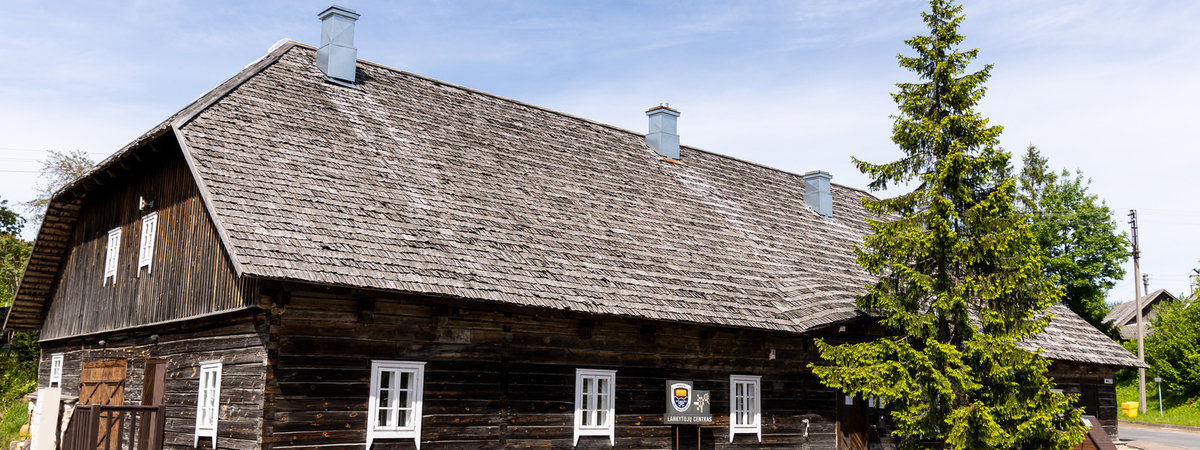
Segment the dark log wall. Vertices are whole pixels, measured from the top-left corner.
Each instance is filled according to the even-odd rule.
[[[114,179],[88,193],[75,224],[69,248],[52,291],[41,331],[44,340],[116,330],[248,307],[255,287],[253,279],[237,280],[232,266],[221,247],[218,235],[208,215],[187,165],[171,134],[155,142],[157,151],[141,151],[143,161],[119,179]],[[158,226],[152,271],[137,268],[143,215],[158,211]],[[102,285],[108,232],[117,227],[122,229],[116,282]],[[139,198],[154,202],[154,207],[139,211]]]
[[[704,448],[834,448],[834,391],[822,386],[805,366],[817,357],[810,338],[726,329],[706,329],[610,317],[564,317],[558,312],[531,310],[506,310],[480,303],[454,304],[424,297],[357,299],[320,290],[280,295],[273,309],[270,343],[271,367],[266,394],[268,425],[264,439],[276,448],[323,448],[362,449],[366,432],[369,371],[372,359],[426,361],[422,449],[539,448],[572,448],[575,369],[580,368],[616,369],[617,448],[674,449],[677,428],[681,439],[695,449],[696,426],[663,426],[666,379],[694,379],[696,389],[712,391],[715,424],[699,429]],[[763,440],[741,433],[730,446],[728,436],[729,374],[762,375]],[[608,438],[581,437],[578,448],[609,448]],[[413,448],[410,440],[377,440],[373,448]],[[771,348],[776,350],[777,360],[767,360]],[[804,419],[810,420],[806,438]]]
[[[190,449],[193,443],[200,362],[218,359],[223,362],[218,431],[218,448],[244,450],[260,448],[259,433],[263,424],[263,389],[266,376],[266,317],[244,312],[217,319],[202,319],[142,330],[136,335],[117,334],[104,336],[107,345],[101,346],[96,339],[68,339],[44,344],[39,370],[39,386],[44,387],[48,384],[51,354],[64,352],[64,363],[62,385],[64,395],[75,396],[79,394],[81,369],[84,362],[126,359],[127,372],[124,389],[124,400],[127,405],[140,405],[146,360],[166,360],[165,392],[166,418],[165,448]],[[203,438],[201,448],[210,447],[208,438]],[[151,333],[157,334],[158,341],[150,339]]]
[[[1117,400],[1115,387],[1115,373],[1114,368],[1105,366],[1059,361],[1055,361],[1046,375],[1053,377],[1058,387],[1068,394],[1081,394],[1080,400],[1077,404],[1081,406],[1086,405],[1091,395],[1096,395],[1091,401],[1097,404],[1099,411],[1088,411],[1084,414],[1096,416],[1101,422],[1106,432],[1111,436],[1117,436],[1119,407]],[[1105,380],[1112,380],[1114,384],[1106,384]]]

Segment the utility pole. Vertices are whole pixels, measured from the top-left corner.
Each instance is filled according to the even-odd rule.
[[[1147,274],[1142,274],[1143,284],[1143,291],[1147,296],[1149,293],[1149,286],[1148,288],[1149,275]]]
[[[1136,323],[1136,330],[1138,353],[1138,361],[1144,364],[1143,319],[1141,286],[1137,283],[1137,279],[1141,277],[1140,273],[1139,260],[1138,231],[1136,210],[1131,210],[1129,215],[1131,218],[1130,224],[1133,238],[1132,253],[1134,265],[1134,272]],[[1139,387],[1139,408],[1141,414],[1145,414],[1147,410],[1146,404],[1145,381],[1145,369],[1140,367],[1138,368]]]

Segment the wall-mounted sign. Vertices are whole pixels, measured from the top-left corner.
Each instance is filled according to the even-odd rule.
[[[1104,384],[1113,384],[1113,379],[1109,378],[1105,378],[1104,380]]]
[[[666,384],[666,412],[663,417],[664,424],[690,424],[695,425],[712,423],[709,391],[698,391],[693,389],[692,381],[674,380],[668,380]]]

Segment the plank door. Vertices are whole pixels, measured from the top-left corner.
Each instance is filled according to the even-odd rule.
[[[80,395],[79,405],[114,405],[119,406],[124,404],[124,390],[127,360],[117,360],[86,362],[82,363]],[[101,424],[98,433],[99,444],[96,448],[109,449],[116,449],[116,443],[115,438],[121,429],[118,412],[109,412],[101,415]],[[110,418],[114,421],[109,428],[104,425]]]
[[[124,405],[124,387],[127,363],[124,359],[118,360],[86,362],[82,363],[80,398],[79,404],[84,405],[96,404],[105,405]]]
[[[1100,413],[1099,409],[1100,405],[1099,396],[1099,390],[1098,386],[1089,386],[1085,385],[1080,387],[1080,397],[1077,403],[1077,406],[1083,407],[1085,411],[1084,414],[1100,417]]]
[[[165,382],[166,360],[146,360],[144,369],[141,405],[156,406],[164,404],[165,396]],[[159,436],[151,436],[151,426],[142,425],[140,429],[139,442],[144,445],[151,442],[162,442],[161,430]],[[141,421],[149,420],[150,416],[143,413],[140,417]]]
[[[867,450],[868,446],[867,431],[867,414],[866,401],[842,394],[838,394],[836,410],[836,434],[838,450]]]
[[[145,365],[142,394],[142,405],[155,406],[164,404],[165,390],[165,384],[166,361],[162,360],[147,360]]]

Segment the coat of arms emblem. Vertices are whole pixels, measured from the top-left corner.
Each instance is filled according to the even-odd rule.
[[[672,406],[679,412],[686,412],[689,408],[691,404],[691,388],[688,384],[682,383],[676,383],[671,386],[672,395]]]

